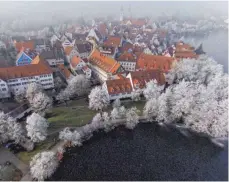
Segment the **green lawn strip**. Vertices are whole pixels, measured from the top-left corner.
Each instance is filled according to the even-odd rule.
[[[32,157],[38,153],[44,151],[48,150],[51,147],[55,144],[55,140],[54,142],[53,137],[51,137],[47,139],[43,142],[38,144],[37,143],[34,150],[30,152],[25,151],[23,152],[18,153],[17,156],[20,160],[27,164],[29,164],[29,161],[30,163]]]

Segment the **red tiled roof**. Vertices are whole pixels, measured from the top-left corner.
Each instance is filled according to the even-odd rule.
[[[82,59],[78,56],[74,55],[71,60],[70,62],[73,67],[77,66],[80,62],[81,60]]]
[[[135,86],[137,86],[142,89],[143,88],[145,88],[147,82],[152,81],[150,80],[156,79],[159,85],[164,85],[165,83],[165,78],[163,72],[157,69],[153,70],[149,70],[141,71],[130,72],[129,74],[131,74],[132,81],[135,88],[138,88]]]
[[[59,64],[57,65],[62,74],[68,79],[71,75],[71,73],[63,64]]]
[[[109,36],[108,38],[104,43],[104,45],[108,46],[119,47],[121,43],[121,37],[115,36]]]
[[[71,46],[66,46],[64,50],[64,51],[66,55],[70,55],[70,54],[73,49],[73,47]]]
[[[154,55],[150,55],[143,53],[139,56],[139,57],[137,61],[137,68],[141,70],[145,70],[158,69],[162,70],[163,72],[167,72],[171,69],[172,65],[175,61],[175,59],[171,57],[162,56]]]
[[[27,49],[34,50],[35,48],[35,46],[34,41],[30,40],[26,40],[28,41],[17,42],[15,43],[15,47],[18,52],[22,50],[22,48]]]
[[[46,64],[44,60],[40,59],[38,61],[38,55],[35,59],[34,64],[20,66],[8,67],[4,68],[0,68],[0,79],[6,80],[11,79],[24,77],[28,77],[40,75],[45,74],[49,74],[53,73],[52,69],[50,68],[48,64]]]
[[[112,73],[113,74],[117,73],[118,69],[120,68],[120,64],[112,58],[104,55],[101,53],[96,49],[94,49],[89,57],[89,62],[92,64],[97,66],[103,70],[108,73]]]
[[[137,56],[132,53],[126,52],[122,53],[117,59],[119,61],[136,62]]]
[[[176,45],[175,53],[175,57],[178,59],[183,58],[196,58],[199,56],[194,52],[194,48],[187,44],[181,43],[183,42],[178,42]]]
[[[107,32],[107,28],[106,24],[102,23],[101,22],[98,26],[98,28],[97,28],[101,35],[105,36],[109,34]]]
[[[108,92],[110,95],[113,94],[126,93],[130,93],[132,92],[132,88],[131,83],[129,78],[123,78],[123,79],[107,80],[106,83]]]
[[[124,52],[130,50],[128,49],[133,49],[134,46],[132,46],[134,45],[128,42],[124,44],[121,48],[121,52]]]

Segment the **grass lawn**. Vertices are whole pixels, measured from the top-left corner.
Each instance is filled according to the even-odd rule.
[[[88,103],[84,100],[86,99],[81,99],[79,100],[74,100],[69,102],[67,108],[65,105],[61,106],[55,107],[47,114],[47,119],[50,123],[50,125],[48,129],[50,133],[62,128],[69,126],[81,126],[86,124],[90,121],[91,121],[94,116],[97,112],[98,111],[93,111],[88,108]],[[55,144],[53,140],[54,136],[50,136],[43,142],[37,145],[33,151],[29,152],[21,152],[17,155],[19,159],[28,164],[32,157],[39,152],[46,150],[47,150]],[[146,101],[131,102],[124,101],[120,103],[126,107],[126,108],[130,108],[136,106],[141,112],[141,113],[138,114],[142,114],[142,111],[144,107]],[[110,105],[105,111],[109,112],[112,110],[112,106]]]
[[[56,142],[52,139],[55,139],[52,137],[48,137],[45,141],[36,145],[34,150],[30,152],[24,151],[26,152],[21,152],[17,154],[17,157],[26,164],[30,164],[28,163],[30,162],[32,157],[38,153],[44,151],[48,150],[49,149],[54,145],[55,145]]]
[[[86,124],[90,121],[91,121],[94,116],[97,112],[98,111],[93,111],[88,108],[88,103],[84,100],[86,99],[82,99],[78,100],[74,100],[69,102],[66,108],[65,104],[64,106],[54,107],[47,117],[49,122],[50,122],[50,128],[57,128],[65,126],[81,126]],[[133,101],[127,102],[125,101],[121,103],[127,108],[129,108],[135,106],[141,111],[140,115],[141,114],[145,104],[145,101],[131,102]],[[105,110],[108,112],[112,110],[112,106],[110,106]]]
[[[67,106],[67,108],[65,105],[58,107],[54,107],[50,113],[48,113],[48,120],[50,123],[50,127],[56,127],[64,125],[67,126],[81,126],[87,124],[93,117],[97,112],[95,111],[93,111],[88,108],[88,103],[84,100],[86,99],[82,99],[78,100],[70,101]]]

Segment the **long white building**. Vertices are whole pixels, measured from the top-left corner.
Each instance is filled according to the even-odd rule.
[[[14,94],[14,92],[20,89],[26,89],[29,83],[35,82],[39,84],[45,89],[50,89],[54,87],[53,72],[52,70],[46,62],[42,60],[37,56],[32,62],[30,65],[18,66],[2,68],[0,68],[0,98],[7,98],[11,96],[11,94]]]

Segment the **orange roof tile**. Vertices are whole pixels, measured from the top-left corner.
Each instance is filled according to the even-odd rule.
[[[187,51],[183,51],[185,52],[175,52],[175,57],[179,59],[180,58],[195,58],[195,59],[199,56],[194,53],[196,52]]]
[[[98,31],[99,31],[101,35],[105,36],[109,33],[107,33],[107,28],[106,24],[102,23],[101,22],[98,26]]]
[[[136,55],[132,54],[134,53],[125,52],[121,54],[117,59],[119,61],[125,61],[132,62],[136,62],[136,57],[137,59]]]
[[[155,69],[159,69],[165,72],[167,72],[171,69],[172,65],[176,60],[174,58],[170,57],[154,55],[150,55],[143,53],[139,56],[139,57],[137,61],[137,68],[141,70],[148,70]]]
[[[108,91],[109,94],[113,94],[126,93],[130,93],[132,92],[132,88],[131,83],[129,78],[122,78],[124,79],[108,80],[107,79],[106,83]]]
[[[71,72],[62,64],[59,64],[57,65],[60,70],[62,73],[63,75],[64,73],[64,75],[67,79],[71,76]]]
[[[27,49],[34,50],[35,49],[35,45],[33,40],[28,40],[26,41],[20,42],[16,42],[15,45],[15,47],[18,52],[22,50],[22,48]]]
[[[24,77],[28,77],[40,75],[45,74],[49,74],[53,73],[53,72],[49,65],[44,62],[46,61],[42,60],[38,60],[40,61],[37,61],[37,64],[33,64],[20,66],[8,67],[4,68],[0,68],[0,79],[6,80],[11,79],[19,78]]]
[[[31,62],[30,64],[38,64],[40,62],[40,58],[38,54]]]
[[[73,47],[71,46],[66,46],[64,50],[64,51],[67,56],[70,55],[70,54],[73,49]]]
[[[71,60],[70,62],[73,67],[77,66],[80,62],[82,59],[78,56],[74,55]]]
[[[97,49],[94,49],[89,57],[89,62],[92,64],[97,66],[103,70],[108,73],[112,73],[113,74],[117,73],[118,69],[120,68],[120,64],[112,58],[110,57],[108,57],[99,52]]]
[[[107,40],[105,42],[104,40],[104,45],[108,46],[119,47],[121,43],[121,37],[115,36],[109,36]]]
[[[163,72],[157,69],[153,70],[149,70],[141,71],[130,72],[134,87],[137,88],[137,86],[140,88],[144,88],[146,85],[146,83],[154,79],[156,79],[159,85],[164,85],[165,83],[165,78]]]

